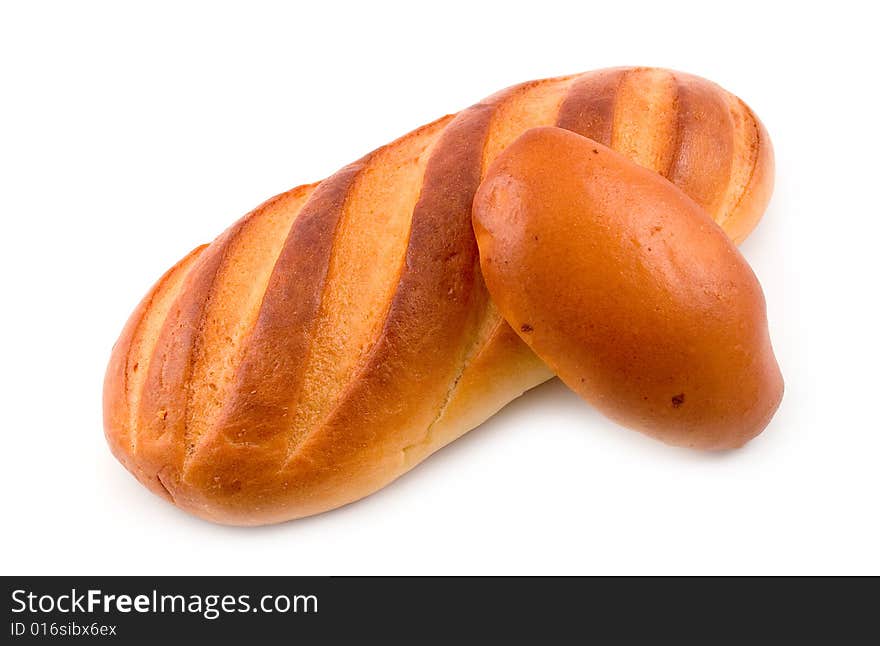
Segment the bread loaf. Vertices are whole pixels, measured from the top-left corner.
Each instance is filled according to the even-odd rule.
[[[564,383],[612,419],[672,444],[703,449],[738,448],[763,430],[779,405],[784,384],[770,344],[763,293],[754,273],[728,237],[695,202],[668,180],[594,141],[557,127],[527,130],[494,161],[474,198],[473,217],[483,276],[495,305],[522,338]]]
[[[490,162],[526,129],[554,124],[602,142],[669,178],[710,213],[733,239],[742,240],[760,218],[772,189],[772,152],[764,128],[742,101],[706,80],[680,73],[647,68],[621,68],[526,83],[503,91],[459,113],[439,119],[366,156],[319,183],[296,188],[264,203],[207,246],[199,247],[166,273],[136,308],[113,349],[104,388],[105,435],[114,454],[145,486],[187,511],[215,522],[250,525],[279,522],[325,511],[363,497],[385,485],[552,374],[500,317],[483,284],[471,222],[471,201]]]

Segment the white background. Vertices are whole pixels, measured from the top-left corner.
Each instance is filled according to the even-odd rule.
[[[880,449],[877,287],[880,233],[876,22],[861,10],[870,3],[672,3],[541,2],[356,4],[349,7],[327,3],[186,3],[6,2],[0,12],[0,181],[2,316],[2,573],[196,574],[489,573],[880,573]],[[381,492],[341,510],[275,527],[248,530],[215,526],[185,515],[145,490],[113,460],[103,441],[100,384],[112,344],[133,306],[164,269],[270,195],[319,178],[406,131],[519,81],[616,65],[662,65],[706,76],[745,99],[765,122],[776,148],[777,187],[765,220],[742,248],[765,287],[774,344],[788,386],[781,408],[766,432],[743,450],[713,456],[670,448],[607,422],[555,381],[536,389]]]

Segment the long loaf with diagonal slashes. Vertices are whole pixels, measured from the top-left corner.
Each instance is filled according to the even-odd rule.
[[[516,138],[530,128],[555,125],[594,139],[667,177],[708,212],[736,243],[744,239],[761,217],[773,187],[773,152],[762,124],[742,101],[710,82],[687,74],[652,68],[617,68],[519,84],[454,115],[443,117],[371,153],[319,183],[301,186],[267,201],[206,246],[196,248],[158,281],[132,314],[112,352],[104,387],[105,434],[115,456],[147,487],[187,511],[215,522],[249,525],[279,522],[330,510],[376,491],[552,374],[501,318],[484,287],[471,220],[472,199],[490,162]]]

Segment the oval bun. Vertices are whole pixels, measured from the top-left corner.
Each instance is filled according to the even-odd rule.
[[[517,333],[570,387],[612,419],[672,444],[707,449],[740,447],[764,429],[781,401],[783,381],[770,344],[763,293],[754,274],[731,240],[700,206],[668,180],[595,141],[562,129],[549,127],[528,130],[496,159],[476,194],[473,215],[483,274],[494,302]]]

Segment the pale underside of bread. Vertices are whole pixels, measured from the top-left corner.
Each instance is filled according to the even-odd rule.
[[[471,199],[489,163],[520,134],[535,126],[559,125],[613,147],[671,179],[702,205],[737,242],[745,238],[760,216],[772,190],[772,149],[761,124],[741,101],[707,81],[679,73],[645,68],[621,68],[528,83],[505,90],[470,108],[427,125],[370,154],[318,184],[302,186],[267,201],[206,246],[196,249],[162,277],[133,313],[113,351],[105,383],[105,432],[114,454],[145,486],[190,512],[217,522],[246,525],[279,522],[336,508],[379,489],[496,412],[508,402],[552,375],[499,316],[483,285],[470,218]]]

